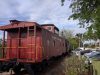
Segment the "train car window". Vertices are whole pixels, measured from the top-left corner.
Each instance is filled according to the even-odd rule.
[[[21,33],[21,38],[26,38],[27,37],[27,33],[26,32],[22,32],[24,33]]]
[[[26,38],[27,36],[27,28],[21,28],[20,32],[21,30],[21,38]]]
[[[16,38],[17,34],[18,33],[13,32],[9,32],[9,36],[12,38]]]
[[[58,34],[59,34],[59,31],[55,30],[55,33]]]
[[[11,29],[13,30],[8,31],[8,36],[9,34],[10,38],[17,38],[18,36],[18,30],[14,29],[15,30]]]
[[[34,31],[33,30],[29,30],[29,36],[34,36]]]
[[[34,27],[30,27],[29,30],[29,36],[34,36]]]
[[[55,42],[54,40],[53,45],[55,48]]]
[[[47,27],[48,30],[51,30],[51,27]]]

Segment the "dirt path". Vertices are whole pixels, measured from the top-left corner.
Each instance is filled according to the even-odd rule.
[[[74,57],[74,60],[70,57],[67,56],[66,57],[63,57],[55,60],[53,61],[49,61],[49,66],[45,67],[45,69],[42,70],[42,71],[36,73],[36,75],[71,75],[73,73],[75,74],[77,72],[77,69],[75,68],[74,70],[73,67],[71,65],[75,63],[78,64],[78,65],[74,66],[74,67],[80,67],[80,66],[78,66],[80,63],[79,60],[77,60],[78,58],[77,57]],[[9,73],[2,73],[2,74],[0,74],[0,75],[10,75],[10,72]],[[23,74],[22,72],[20,75],[28,75],[28,74]],[[70,65],[69,67],[68,65]],[[72,71],[74,71],[72,72]],[[70,72],[71,71],[71,72]],[[71,73],[71,74],[70,73]],[[13,74],[14,75],[14,74]]]

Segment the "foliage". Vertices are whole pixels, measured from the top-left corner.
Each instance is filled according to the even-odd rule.
[[[93,64],[95,70],[94,74],[95,72],[95,75],[100,75],[100,61],[96,60],[95,61],[94,59]]]
[[[62,5],[61,3],[62,7],[64,5],[64,1],[66,0],[61,0]]]
[[[83,34],[82,33],[78,33],[75,35],[78,40],[79,44],[79,47],[83,47],[84,37],[83,39]]]
[[[96,35],[93,31],[91,27],[92,26],[88,27],[87,33],[86,31],[83,35],[85,37],[82,39],[89,40],[96,40]]]
[[[63,29],[60,33],[61,36],[65,38],[69,41],[70,41],[70,44],[75,48],[79,47],[78,46],[79,41],[77,37],[76,39],[73,35],[73,31],[71,30],[67,30]]]
[[[89,40],[90,38],[93,39],[95,38],[98,39],[96,38],[100,39],[100,24],[99,26],[100,22],[100,0],[71,0],[72,2],[70,6],[71,9],[72,7],[72,14],[69,18],[69,19],[72,18],[75,20],[78,19],[79,21],[79,22],[80,27],[86,27],[88,29],[87,33]],[[95,33],[95,37],[94,35]]]
[[[2,39],[0,39],[0,48],[2,45]]]
[[[84,34],[84,38],[82,39],[87,40],[93,40],[97,41],[95,40],[100,39],[100,24],[99,26],[100,22],[100,0],[71,0],[70,8],[72,9],[72,14],[69,18],[69,19],[72,18],[74,19],[72,20],[74,20],[78,19],[79,21],[80,28],[81,27],[85,27],[87,30],[88,31]],[[62,4],[65,5],[63,4],[65,0],[61,0]]]
[[[77,38],[70,38],[69,40],[74,49],[78,48],[79,44],[79,39]]]
[[[75,36],[73,36],[73,31],[72,30],[68,30],[62,29],[60,33],[60,35],[66,38],[67,39],[69,39]]]
[[[100,10],[100,0],[72,0],[72,5],[71,3],[70,8],[72,8],[72,10],[73,14],[69,17],[75,19],[79,19],[81,25],[85,25],[83,24],[88,23],[95,22],[98,17],[99,19],[98,15],[100,15],[99,11],[100,12],[99,8]]]
[[[66,66],[67,70],[66,71],[66,75],[87,75],[88,70],[85,68],[85,64],[84,61],[85,63],[85,58],[80,57],[79,59],[78,57],[74,55],[72,56],[67,58],[66,63],[67,61]]]

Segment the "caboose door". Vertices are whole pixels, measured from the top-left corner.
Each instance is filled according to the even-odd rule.
[[[31,26],[33,27],[28,27],[27,36],[27,41],[28,39],[27,44],[28,48],[26,52],[27,52],[27,59],[34,61],[33,60],[35,61],[36,49],[36,26]]]
[[[19,50],[19,59],[30,60],[36,59],[35,58],[35,38],[34,33],[35,29],[34,31],[34,26],[30,27],[28,27],[25,29],[21,28],[20,30],[21,36],[20,35],[21,39],[19,39],[20,44],[19,42],[19,44],[20,46],[18,50]]]
[[[25,60],[26,59],[26,55],[24,54],[26,54],[27,46],[27,27],[22,27],[24,28],[20,28],[18,34],[19,37],[18,42],[18,46],[17,51],[18,49],[17,53],[18,57],[16,58],[20,59],[24,59]]]
[[[8,38],[7,42],[7,46],[10,47],[9,50],[6,50],[10,52],[7,52],[9,56],[10,59],[26,59],[27,57],[26,50],[27,52],[27,40],[28,42],[27,37],[27,27],[22,27],[24,28],[19,28],[13,29],[8,32],[8,34],[7,38]]]
[[[18,39],[19,41],[18,34],[18,29],[12,29],[8,31],[7,34],[7,49],[6,47],[7,51],[6,49],[7,53],[6,51],[7,55],[6,58],[13,59],[19,58],[18,57],[18,50],[19,44],[18,46],[19,42]]]
[[[8,51],[7,54],[8,52],[7,56],[8,54],[7,59],[9,56],[9,59],[16,59],[14,58],[25,60],[34,60],[35,62],[36,50],[36,27],[34,26],[30,27],[26,27],[13,29],[10,31],[8,33],[7,40],[8,38],[7,42],[7,46],[10,47],[7,51]]]

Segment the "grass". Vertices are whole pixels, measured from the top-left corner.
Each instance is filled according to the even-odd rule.
[[[87,75],[88,71],[85,67],[85,63],[84,62],[85,60],[74,55],[70,56],[67,56],[63,58],[63,56],[60,61],[58,60],[57,59],[58,63],[56,61],[55,68],[53,67],[51,71],[49,70],[50,71],[49,75]],[[56,64],[57,64],[57,65],[56,66]]]
[[[96,75],[100,75],[100,61],[93,61],[93,65],[96,72]]]
[[[82,74],[86,75],[84,74],[87,73],[87,69],[85,69],[84,65],[85,67],[84,60],[85,59],[80,59],[76,56],[72,56],[70,57],[65,61],[67,62],[66,65],[67,70],[66,68],[67,72],[66,74],[71,75],[84,75]]]

